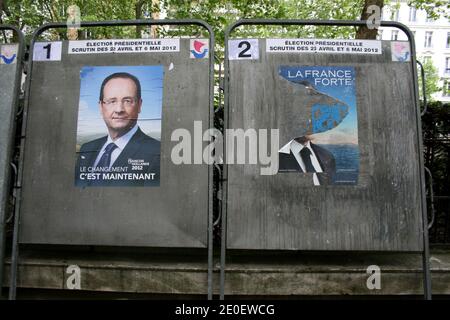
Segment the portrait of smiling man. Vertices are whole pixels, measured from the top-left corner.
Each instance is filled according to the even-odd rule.
[[[144,133],[137,123],[143,102],[141,94],[142,90],[139,79],[130,73],[118,72],[107,76],[101,84],[98,105],[101,116],[107,128],[107,135],[103,137],[84,143],[78,152],[75,182],[76,186],[159,186],[160,177],[160,142]]]

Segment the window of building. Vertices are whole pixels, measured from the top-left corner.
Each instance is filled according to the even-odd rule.
[[[450,96],[450,80],[446,80],[444,81],[443,92],[443,96]]]
[[[450,32],[448,32],[447,35],[447,39],[446,48],[450,48]]]
[[[394,41],[398,40],[398,36],[399,32],[398,30],[393,30],[391,34],[391,40]]]
[[[445,60],[445,67],[444,71],[446,74],[450,74],[450,57],[446,57]]]
[[[391,20],[398,21],[399,19],[399,9],[395,9],[397,10],[391,12]]]
[[[424,56],[423,59],[423,63],[426,64],[430,62],[431,62],[431,56]]]
[[[414,7],[410,7],[409,14],[409,21],[411,22],[415,22],[416,20],[416,8]]]
[[[424,47],[427,48],[431,48],[432,46],[432,36],[433,32],[429,31],[425,32],[425,38]]]
[[[83,29],[84,37],[85,39],[89,39],[92,38],[92,31],[85,29],[84,31]]]

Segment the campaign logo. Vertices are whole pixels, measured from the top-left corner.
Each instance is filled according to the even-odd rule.
[[[411,54],[410,49],[409,42],[393,42],[391,43],[392,61],[405,62],[410,61],[410,58]]]
[[[17,45],[4,45],[1,47],[0,56],[0,64],[11,64],[15,63],[17,56]]]
[[[191,39],[190,42],[190,58],[199,59],[205,58],[208,56],[209,48],[209,40],[205,39],[198,39],[200,40],[195,39]]]

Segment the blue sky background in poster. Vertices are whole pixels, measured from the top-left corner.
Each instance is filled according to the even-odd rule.
[[[85,66],[80,71],[80,93],[77,136],[77,146],[81,145],[85,142],[107,135],[107,128],[101,116],[98,105],[100,89],[102,81],[108,76],[117,72],[127,72],[137,77],[141,84],[141,93],[143,102],[141,112],[139,116],[138,124],[143,132],[160,141],[161,133],[162,103],[163,85],[163,66]]]
[[[330,96],[346,104],[349,108],[348,113],[342,120],[335,128],[311,135],[313,143],[320,145],[332,152],[336,161],[336,175],[335,184],[357,184],[359,168],[359,158],[357,116],[355,84],[355,72],[354,67],[342,66],[337,67],[331,66],[279,66],[279,72],[280,76],[294,83],[305,83],[305,80],[314,87],[319,92]],[[333,106],[323,106],[332,109]]]

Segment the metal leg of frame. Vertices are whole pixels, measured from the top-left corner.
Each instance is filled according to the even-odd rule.
[[[16,210],[14,221],[14,226],[13,243],[11,261],[10,279],[9,292],[9,300],[16,300],[17,283],[17,272],[18,268],[19,250],[18,236],[19,230],[19,215]]]
[[[430,261],[429,246],[428,235],[428,231],[426,227],[424,230],[424,249],[422,257],[423,257],[423,279],[424,295],[424,299],[427,300],[431,300],[432,298],[431,280]]]
[[[224,135],[223,140],[223,144],[224,148],[223,153],[223,157],[224,161],[222,179],[221,183],[222,187],[221,226],[221,241],[220,264],[220,279],[219,284],[220,292],[220,300],[225,300],[225,277],[226,255],[226,246],[227,224],[227,184],[228,170],[226,162],[227,154],[227,144],[226,135]],[[226,31],[225,36],[225,50],[224,73],[224,80],[223,84],[224,92],[224,132],[228,126],[229,110],[228,106],[229,102],[228,100],[229,92],[229,84],[228,82],[229,78],[228,71],[229,73],[228,48],[228,34]]]
[[[220,300],[224,300],[225,290],[224,285],[225,287],[225,273],[226,251],[226,212],[224,211],[222,212],[221,237],[221,245],[220,266]]]
[[[208,300],[212,300],[213,294],[213,248],[212,233],[213,235],[212,228],[213,228],[212,223],[212,213],[211,213],[208,218],[208,270],[208,281],[207,279],[208,285]]]
[[[213,296],[213,214],[212,210],[213,209],[209,210],[208,219],[208,273],[207,277],[208,295],[208,300],[212,300]],[[210,176],[209,179],[211,183],[213,172],[210,168],[209,173]],[[213,188],[213,184],[210,184],[210,187]],[[212,202],[212,199],[208,200]]]
[[[431,227],[434,221],[434,209],[433,196],[432,181],[432,177],[431,173],[428,168],[424,166],[424,171],[429,175],[430,179],[430,186],[432,213],[432,220],[429,224],[428,221],[427,212],[426,208],[427,204],[425,195],[423,195],[423,205],[426,207],[423,211],[423,242],[424,250],[422,256],[423,279],[424,297],[425,300],[431,300],[432,298],[431,278],[430,261],[429,239],[429,235],[428,231]],[[419,65],[421,70],[423,103],[424,107],[422,112],[420,114],[421,118],[427,111],[426,83],[425,72],[422,62],[416,60],[417,65]],[[423,145],[421,151],[421,158],[423,154]],[[419,111],[420,113],[420,107],[418,105]],[[425,179],[423,183],[425,184]],[[425,190],[425,187],[422,189]]]
[[[423,282],[424,290],[424,299],[428,300],[432,300],[431,277],[430,261],[429,246],[429,235],[428,231],[432,226],[434,222],[435,218],[434,208],[434,204],[433,181],[431,171],[426,167],[424,167],[425,171],[429,176],[430,181],[429,182],[429,187],[431,199],[431,213],[432,217],[430,223],[424,223],[424,239],[423,266],[424,278]]]

